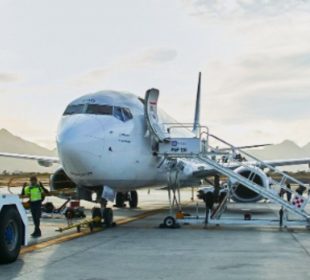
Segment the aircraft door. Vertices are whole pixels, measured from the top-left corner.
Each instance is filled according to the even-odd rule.
[[[170,137],[169,133],[165,130],[164,126],[159,121],[157,110],[157,104],[159,96],[159,90],[157,89],[150,89],[146,91],[145,100],[145,116],[148,130],[149,130],[153,139],[157,142],[168,142],[170,141]]]

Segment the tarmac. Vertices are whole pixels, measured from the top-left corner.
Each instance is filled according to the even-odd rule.
[[[275,226],[219,226],[211,225],[206,229],[201,225],[183,225],[178,229],[163,229],[158,226],[168,214],[168,210],[162,210],[167,204],[167,193],[163,191],[153,191],[149,194],[145,191],[139,191],[140,209],[114,209],[115,219],[119,225],[99,232],[62,240],[58,243],[50,241],[76,234],[74,229],[67,233],[56,233],[55,228],[66,223],[61,217],[51,217],[42,219],[42,229],[44,236],[38,240],[31,240],[30,247],[37,242],[45,245],[23,253],[15,263],[0,266],[0,280],[23,279],[73,279],[77,280],[158,279],[288,279],[310,279],[310,231],[303,228],[287,229],[280,229]],[[225,215],[231,217],[240,217],[246,212],[251,212],[256,218],[275,218],[279,215],[277,207],[271,203],[239,204],[234,203],[229,206]],[[195,212],[196,201],[187,205],[185,211],[190,212]],[[182,191],[183,201],[189,201],[191,195],[190,191]],[[203,203],[200,210],[203,214]]]

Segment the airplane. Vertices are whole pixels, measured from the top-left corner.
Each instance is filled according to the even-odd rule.
[[[158,108],[159,90],[151,89],[147,91],[144,99],[130,93],[108,90],[96,92],[82,96],[74,100],[66,107],[59,123],[56,140],[58,153],[58,157],[50,157],[0,152],[0,156],[6,157],[35,160],[41,165],[48,167],[55,163],[61,165],[51,177],[50,190],[56,190],[66,187],[77,189],[78,198],[93,202],[93,194],[97,194],[97,200],[102,199],[116,202],[116,207],[122,207],[125,201],[129,201],[130,208],[138,207],[138,197],[137,190],[143,188],[151,188],[171,184],[170,171],[172,165],[182,164],[182,171],[178,175],[178,187],[200,186],[203,180],[220,175],[216,170],[204,163],[189,158],[185,158],[172,162],[164,158],[158,151],[161,144],[170,143],[175,151],[179,149],[177,141],[171,141],[176,137],[195,139],[201,144],[200,134],[201,80],[201,73],[199,73],[194,122],[191,127],[178,123],[166,113]],[[238,202],[256,202],[262,199],[260,195],[240,185],[234,191],[232,198]],[[302,159],[276,160],[263,161],[272,166],[310,164],[310,157]],[[263,170],[256,169],[254,181],[263,187],[267,187],[269,183],[268,176]],[[247,177],[251,171],[241,165],[242,159],[240,165],[236,164],[231,167],[235,172]],[[266,144],[238,147],[239,149],[265,146]],[[227,151],[223,148],[217,148],[219,154],[227,155]]]

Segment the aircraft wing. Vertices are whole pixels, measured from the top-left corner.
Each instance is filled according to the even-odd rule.
[[[310,168],[310,158],[301,158],[299,159],[291,159],[273,160],[264,160],[263,162],[270,165],[274,167],[283,166],[297,165],[308,164]],[[248,162],[248,164],[251,164],[251,162]],[[257,165],[259,164],[254,164]]]
[[[50,157],[46,156],[30,155],[23,154],[7,153],[1,153],[0,151],[0,157],[4,157],[11,158],[20,159],[37,160],[39,165],[46,167],[49,167],[56,163],[60,163],[60,161],[58,157]]]
[[[241,149],[243,150],[246,149],[250,149],[263,147],[267,146],[271,146],[273,144],[258,144],[256,145],[239,146],[235,148],[239,150]],[[219,148],[220,153],[221,152],[226,151],[231,151],[231,148]]]
[[[271,166],[275,167],[284,166],[297,165],[308,164],[310,168],[310,158],[301,158],[299,159],[292,159],[272,160],[264,160],[263,162]],[[213,169],[208,168],[207,164],[205,164],[201,163],[199,167],[194,168],[193,172],[193,176],[197,178],[203,178],[216,175],[217,171]],[[242,162],[239,163],[237,162],[226,164],[222,164],[225,166],[232,169],[235,169],[242,165]],[[260,167],[260,163],[258,162],[247,161],[246,164],[248,166],[255,166]]]

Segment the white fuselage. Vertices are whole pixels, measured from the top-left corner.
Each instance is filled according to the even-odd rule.
[[[57,137],[57,143],[58,151],[61,163],[66,173],[72,181],[81,186],[101,186],[106,185],[117,190],[128,190],[149,186],[162,184],[167,181],[167,174],[164,168],[158,168],[161,159],[152,155],[151,139],[147,132],[144,114],[144,105],[140,99],[134,95],[109,91],[104,91],[93,94],[84,96],[72,102],[68,107],[68,114],[65,113],[60,122]],[[130,110],[131,118],[126,120],[122,120],[109,113],[107,114],[87,113],[87,106],[97,109],[102,105],[111,106],[115,108],[125,108]],[[70,106],[72,106],[72,110],[78,113],[70,111]],[[80,106],[84,106],[83,110]],[[105,110],[109,110],[108,106]]]

